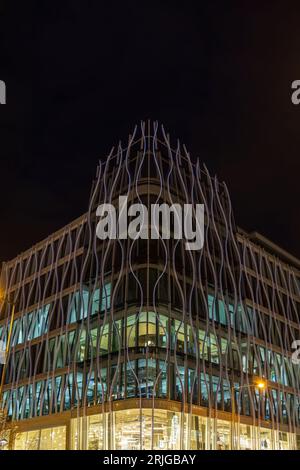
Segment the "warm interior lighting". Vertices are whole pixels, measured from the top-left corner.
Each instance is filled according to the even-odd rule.
[[[3,447],[7,445],[8,443],[7,439],[3,438],[1,439],[0,440],[0,447]]]

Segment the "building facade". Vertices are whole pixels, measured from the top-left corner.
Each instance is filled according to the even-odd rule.
[[[130,449],[200,449],[300,449],[300,367],[292,361],[292,343],[300,338],[300,261],[257,233],[247,233],[236,227],[227,186],[190,158],[185,148],[178,143],[173,147],[169,137],[156,123],[142,123],[129,138],[124,149],[120,144],[98,167],[92,189],[87,213],[14,259],[2,264],[1,288],[16,306],[3,393],[3,406],[8,414],[10,426],[17,428],[8,445],[12,449]],[[102,203],[116,204],[120,195],[127,197],[130,203],[202,204],[205,208],[204,249],[192,251],[185,250],[185,240],[171,238],[117,239],[99,240],[96,235],[96,208]],[[0,315],[0,341],[7,342],[12,310],[11,304],[3,302]],[[266,384],[262,391],[256,384],[260,379]]]

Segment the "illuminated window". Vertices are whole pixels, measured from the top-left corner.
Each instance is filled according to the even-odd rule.
[[[142,347],[152,346],[156,346],[156,313],[149,311],[151,312],[142,312],[139,314],[138,321],[139,334],[138,337],[138,345]]]
[[[240,424],[239,429],[239,449],[242,450],[255,450],[255,445],[254,432],[253,427],[248,425],[242,424]]]
[[[148,312],[148,330],[147,345],[150,346],[156,346],[156,316],[155,312]]]
[[[217,420],[216,433],[216,449],[219,450],[230,450],[231,442],[231,423],[221,420]]]
[[[40,450],[66,450],[66,429],[65,425],[60,427],[56,427],[48,429],[42,429],[40,437]]]
[[[206,439],[206,418],[203,418],[199,416],[192,415],[191,420],[191,426],[190,445],[189,449],[192,450],[204,450],[207,448]]]
[[[141,440],[140,411],[136,409],[131,410],[127,410],[115,412],[115,431],[114,435],[115,441],[115,450],[140,450]]]
[[[138,321],[138,329],[139,333],[138,338],[138,345],[143,347],[147,346],[147,312],[142,312],[139,314]]]
[[[28,432],[18,433],[16,436],[14,448],[16,450],[37,450],[39,449],[39,445],[40,431],[32,431]]]
[[[66,426],[61,426],[59,427],[49,428],[40,430],[18,433],[16,436],[14,447],[14,450],[66,450]]]
[[[271,450],[272,448],[272,432],[270,429],[260,428],[259,431],[259,449],[262,450]]]
[[[279,450],[287,450],[290,448],[289,443],[289,433],[280,431],[278,433],[278,444]]]
[[[80,362],[84,361],[86,356],[86,331],[84,328],[80,333],[79,346],[77,354],[77,360]]]
[[[104,440],[103,419],[103,415],[99,414],[100,415],[95,415],[87,417],[87,450],[102,450],[104,447]]]
[[[127,340],[127,347],[135,347],[136,343],[136,324],[137,318],[136,320],[136,315],[132,315],[127,317],[127,334],[126,332]]]

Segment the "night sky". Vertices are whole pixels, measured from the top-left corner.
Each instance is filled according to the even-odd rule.
[[[62,2],[44,1],[0,2],[0,79],[7,83],[7,104],[0,107],[0,260],[10,259],[86,211],[92,182],[99,159],[105,159],[111,147],[127,137],[136,123],[149,118],[163,123],[173,139],[180,138],[194,157],[199,156],[212,172],[228,183],[238,225],[250,231],[257,230],[294,254],[300,257],[300,107],[291,103],[291,82],[300,78],[300,8],[299,2],[254,1],[242,2],[188,1],[184,2],[164,1],[83,1],[71,0]]]

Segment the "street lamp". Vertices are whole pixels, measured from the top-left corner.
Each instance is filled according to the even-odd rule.
[[[251,384],[245,384],[236,388],[232,384],[231,389],[232,413],[232,435],[231,439],[232,445],[232,449],[233,451],[234,444],[235,424],[236,413],[235,410],[235,396],[234,392],[235,390],[239,392],[244,388],[257,388],[261,391],[265,390],[267,387],[267,383],[264,379],[260,378],[256,380]]]
[[[5,412],[3,408],[3,391],[5,380],[6,373],[11,341],[14,320],[15,310],[15,302],[10,299],[0,290],[0,302],[5,303],[11,306],[11,314],[10,319],[9,330],[5,349],[4,354],[5,354],[0,386],[0,423],[1,427],[0,430],[0,450],[8,444],[8,441],[5,436],[6,425],[6,420],[7,420]],[[4,431],[4,436],[1,435]]]
[[[262,390],[266,389],[266,382],[262,381],[260,381],[255,384],[257,387],[258,388]]]

